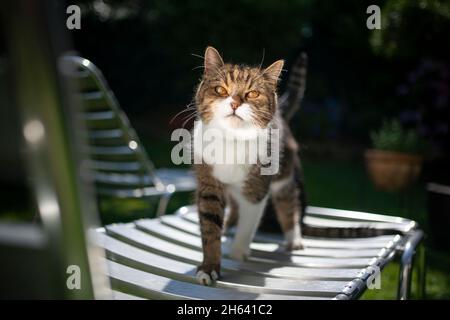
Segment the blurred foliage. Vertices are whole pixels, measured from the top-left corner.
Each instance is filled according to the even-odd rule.
[[[202,56],[205,46],[212,45],[219,49],[227,61],[259,64],[264,59],[264,65],[280,58],[286,58],[286,71],[299,51],[305,50],[310,58],[305,104],[293,122],[293,132],[302,139],[341,140],[368,143],[370,129],[378,126],[384,117],[397,117],[405,112],[424,113],[409,95],[400,95],[398,88],[404,85],[405,77],[426,58],[434,61],[448,56],[447,42],[449,21],[448,3],[438,0],[384,0],[377,3],[382,9],[382,30],[370,30],[366,28],[367,8],[372,2],[368,0],[317,1],[305,0],[272,1],[268,0],[211,1],[193,0],[181,1],[107,0],[78,0],[83,13],[81,30],[73,32],[76,49],[99,66],[132,121],[143,122],[148,129],[139,133],[163,136],[168,136],[169,119],[191,101],[194,89],[201,74]],[[434,79],[424,77],[420,88],[429,88]],[[426,94],[421,105],[433,103],[431,94]],[[448,70],[448,63],[444,61],[441,70]],[[183,118],[175,121],[174,126],[181,125]],[[428,126],[434,126],[433,120]]]
[[[448,59],[450,51],[448,44],[448,37],[450,30],[450,2],[443,0],[388,0],[382,10],[382,28],[374,33],[371,38],[371,43],[377,53],[390,58],[398,59],[402,58],[411,59],[415,59],[418,57],[431,57]]]
[[[424,144],[416,129],[411,129],[407,130],[403,128],[399,121],[395,118],[390,120],[385,120],[379,131],[372,131],[370,136],[371,136],[373,147],[380,150],[393,151],[415,154],[421,154],[424,148]]]
[[[442,157],[450,148],[450,114],[449,97],[450,77],[449,66],[450,48],[448,39],[450,32],[450,2],[442,0],[388,0],[382,9],[382,29],[374,31],[370,39],[371,44],[376,54],[390,61],[403,64],[407,67],[404,71],[403,79],[396,86],[396,102],[403,107],[397,114],[404,125],[418,127],[421,135],[427,139],[430,145],[430,151],[429,158]]]
[[[226,60],[254,64],[259,64],[265,54],[264,63],[269,63],[280,57],[289,56],[301,43],[308,1],[289,0],[280,2],[267,0],[258,1],[250,0],[236,2],[228,1],[201,1],[197,0],[179,1],[83,1],[79,0],[83,13],[81,30],[75,33],[76,48],[85,56],[94,60],[106,74],[113,87],[118,92],[119,100],[124,101],[125,108],[135,113],[164,108],[172,106],[172,111],[179,110],[190,101],[194,87],[197,83],[202,71],[194,68],[201,66],[203,62],[201,57],[207,45],[212,45],[218,48]]]

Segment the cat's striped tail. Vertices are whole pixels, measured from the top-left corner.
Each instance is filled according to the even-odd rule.
[[[330,226],[324,225],[324,220],[314,222],[306,213],[307,208],[302,167],[296,168],[294,178],[300,191],[300,200],[302,212],[300,219],[301,219],[301,229],[303,235],[308,236],[330,238],[356,238],[371,237],[389,234],[397,234],[399,230],[386,228],[382,229],[369,226],[345,227]]]
[[[318,219],[306,214],[307,209],[303,175],[301,167],[296,167],[294,174],[294,178],[298,187],[300,192],[301,216],[301,229],[302,235],[307,236],[327,238],[358,238],[371,237],[396,234],[404,232],[401,227],[388,224],[384,224],[383,228],[372,226],[368,223],[362,223],[356,226],[353,222],[353,226],[345,226],[345,224],[338,226],[327,225],[326,219]],[[270,197],[265,210],[260,227],[260,230],[268,232],[281,233],[281,229],[277,220],[275,210]],[[333,224],[331,220],[330,224]]]
[[[301,229],[303,235],[307,236],[327,238],[361,238],[379,236],[383,235],[396,234],[400,232],[397,230],[384,229],[380,229],[369,227],[335,227],[313,226],[303,223],[302,222]]]
[[[306,86],[306,78],[307,74],[308,58],[306,53],[302,52],[297,58],[291,68],[289,74],[288,83],[287,81],[286,91],[280,96],[279,101],[280,110],[282,111],[283,118],[288,122],[291,120],[300,107],[303,99]]]

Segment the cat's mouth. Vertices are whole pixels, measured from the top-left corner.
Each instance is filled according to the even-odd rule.
[[[242,126],[243,122],[244,124],[244,119],[236,114],[234,113],[227,116],[226,117],[230,126],[236,128]]]
[[[244,119],[236,114],[237,113],[234,113],[229,115],[228,114],[227,118],[238,119],[242,121],[244,121]]]

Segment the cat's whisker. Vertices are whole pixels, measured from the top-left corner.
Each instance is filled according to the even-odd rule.
[[[204,56],[202,56],[197,54],[191,53],[192,56],[199,58],[204,60]]]
[[[174,116],[172,118],[169,123],[171,124],[178,116],[186,112],[191,111],[196,109],[197,108],[193,105],[196,104],[193,102],[187,105],[183,110],[179,112]]]
[[[192,111],[192,109],[187,109],[183,110],[179,112],[174,116],[171,119],[169,123],[172,124],[173,121],[182,114],[189,111]]]
[[[265,48],[263,48],[262,58],[260,63],[259,66],[259,70],[261,70],[265,56]]]
[[[192,114],[183,122],[182,127],[183,128],[185,128],[185,125],[191,120],[197,116],[198,114],[199,113],[195,112]]]

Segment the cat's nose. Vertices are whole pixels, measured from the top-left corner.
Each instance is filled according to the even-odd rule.
[[[242,103],[242,101],[240,97],[238,96],[233,96],[232,98],[231,107],[233,110],[234,112]]]

